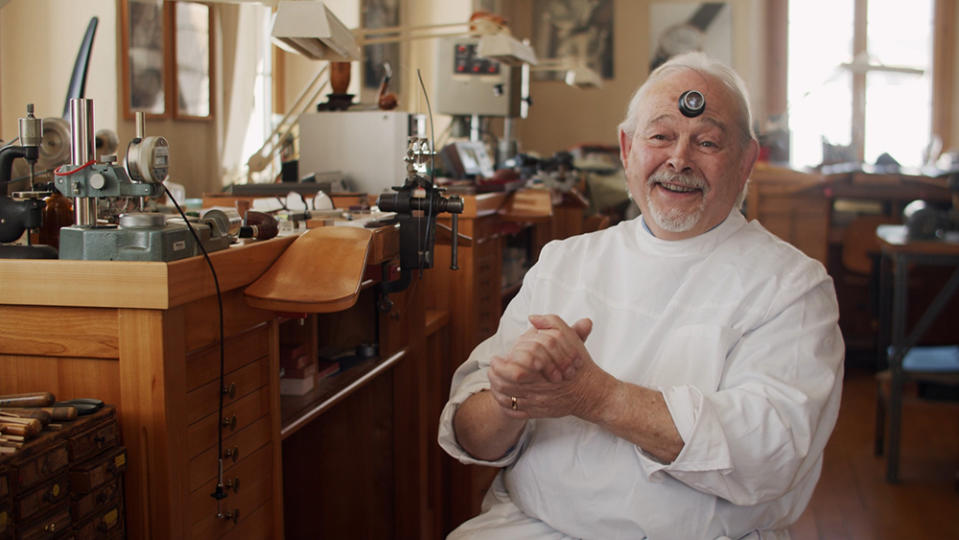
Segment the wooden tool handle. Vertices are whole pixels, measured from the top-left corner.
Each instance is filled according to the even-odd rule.
[[[5,417],[12,416],[10,415],[20,418],[34,418],[38,420],[44,425],[49,424],[53,417],[49,411],[39,408],[0,408],[0,422]]]
[[[42,426],[38,420],[34,419],[28,419],[33,423],[18,423],[8,422],[4,419],[0,419],[0,433],[3,433],[28,437],[32,437],[40,433]]]
[[[4,395],[0,395],[0,407],[43,407],[48,406],[54,403],[55,399],[54,394],[47,392],[36,392],[32,393]]]
[[[76,407],[70,406],[56,406],[52,407],[45,407],[40,409],[50,414],[53,421],[67,421],[76,419],[78,415],[78,411]]]

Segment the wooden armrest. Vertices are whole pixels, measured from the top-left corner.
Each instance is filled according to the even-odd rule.
[[[345,310],[354,305],[358,299],[372,237],[371,230],[352,227],[323,227],[309,230],[294,241],[280,256],[266,272],[244,290],[248,304],[256,308],[281,312],[306,313],[327,313]]]

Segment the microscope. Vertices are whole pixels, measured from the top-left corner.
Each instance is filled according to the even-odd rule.
[[[24,232],[37,229],[41,226],[42,213],[45,203],[41,197],[46,194],[33,191],[34,169],[39,156],[39,151],[42,138],[42,121],[34,116],[34,104],[27,104],[27,117],[19,119],[19,144],[9,144],[0,149],[0,243],[15,242],[23,236]],[[31,245],[30,233],[26,235],[26,245],[0,245],[0,258],[57,259],[57,249],[47,245]],[[26,160],[30,168],[30,191],[12,193],[12,197],[7,195],[8,187],[11,182],[13,163],[18,157]]]
[[[144,211],[146,198],[164,195],[163,181],[168,178],[169,144],[163,136],[145,136],[145,114],[139,111],[136,116],[136,136],[128,145],[122,165],[116,162],[116,156],[104,156],[99,163],[94,157],[93,100],[84,98],[70,99],[71,131],[71,163],[54,171],[56,189],[65,196],[74,200],[75,225],[60,229],[60,258],[86,260],[173,261],[198,254],[197,243],[186,224],[168,221],[164,213]],[[211,218],[200,223],[196,230],[207,251],[227,248],[233,240],[228,231],[230,225]],[[121,214],[116,224],[100,224],[98,218],[98,201],[103,198],[133,198],[138,200],[138,210]]]

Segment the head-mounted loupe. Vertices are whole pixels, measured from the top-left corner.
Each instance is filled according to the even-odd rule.
[[[679,102],[679,110],[684,116],[692,118],[702,114],[705,109],[705,98],[701,92],[694,90],[687,90],[680,95]]]

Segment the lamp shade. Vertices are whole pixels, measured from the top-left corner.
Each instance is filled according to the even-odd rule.
[[[359,47],[352,33],[326,6],[323,2],[307,1],[283,1],[278,3],[271,34],[274,42],[283,49],[300,54],[308,58],[319,60],[344,61],[360,60],[361,56]]]
[[[538,62],[535,53],[531,47],[514,38],[507,33],[497,33],[481,35],[478,43],[477,54],[482,57],[498,61],[504,64],[512,66],[518,66],[526,63],[534,65]]]

